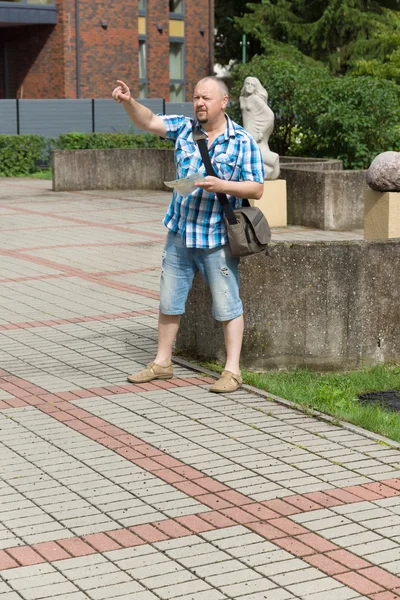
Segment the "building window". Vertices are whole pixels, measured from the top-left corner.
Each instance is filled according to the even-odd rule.
[[[184,101],[185,96],[184,89],[184,61],[183,42],[170,42],[170,49],[169,53],[170,63],[170,101],[175,102]]]
[[[146,10],[146,0],[138,0],[138,8],[140,12],[145,12]]]
[[[138,52],[139,60],[139,97],[143,98],[147,96],[147,72],[146,49],[146,40],[139,40],[139,54]]]
[[[183,0],[169,0],[169,11],[170,13],[174,13],[183,14]]]
[[[12,41],[3,42],[2,57],[0,53],[1,66],[3,70],[3,97],[5,98],[12,99],[17,97],[18,86],[17,79],[17,56],[16,43]]]
[[[184,91],[184,84],[172,84],[171,82],[170,87],[170,102],[184,102],[185,98]]]

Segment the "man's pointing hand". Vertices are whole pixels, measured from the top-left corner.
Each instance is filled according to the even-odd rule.
[[[112,95],[113,99],[117,101],[119,103],[130,100],[131,96],[130,90],[126,83],[120,80],[117,80],[118,86],[113,90]]]

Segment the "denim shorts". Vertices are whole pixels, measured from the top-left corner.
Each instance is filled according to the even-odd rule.
[[[187,248],[179,235],[169,232],[167,238],[163,254],[160,291],[160,312],[167,315],[180,315],[184,313],[187,298],[195,274],[200,271],[211,290],[212,300],[212,316],[219,321],[227,321],[239,317],[243,312],[243,308],[239,293],[239,259],[232,255],[228,244],[211,249],[195,248]]]

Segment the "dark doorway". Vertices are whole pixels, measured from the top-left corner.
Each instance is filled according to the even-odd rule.
[[[12,40],[9,41],[3,41],[1,44],[1,57],[0,55],[2,78],[2,97],[7,99],[16,99],[18,87],[17,66],[17,53],[16,42]]]

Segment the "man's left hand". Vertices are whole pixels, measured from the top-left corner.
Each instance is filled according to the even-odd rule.
[[[195,183],[196,186],[203,189],[208,192],[213,193],[224,193],[225,181],[213,176],[205,176],[207,177],[203,180]]]

